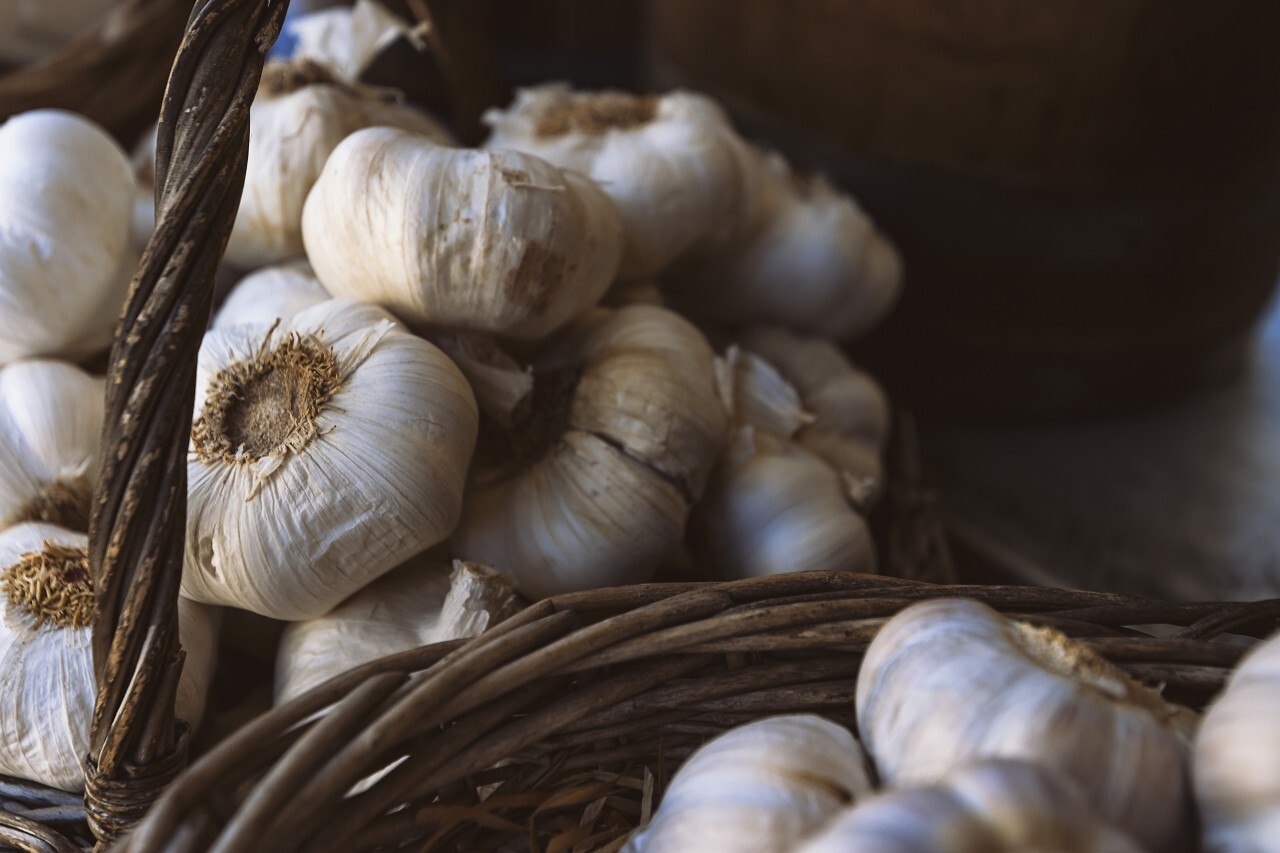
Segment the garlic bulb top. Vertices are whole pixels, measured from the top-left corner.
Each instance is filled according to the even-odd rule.
[[[395,39],[413,32],[410,27],[375,0],[357,0],[353,5],[318,10],[289,20],[284,28],[296,40],[293,58],[303,57],[322,64],[339,79],[355,83],[368,64]]]
[[[711,242],[684,258],[663,276],[673,302],[692,315],[727,326],[769,321],[804,333],[843,340],[858,336],[876,325],[894,305],[902,288],[902,264],[897,249],[853,199],[821,178],[798,177],[778,155],[764,157],[753,150],[748,157],[757,176],[757,197],[743,205],[751,220],[724,240]]]
[[[4,685],[4,713],[0,714],[0,772],[70,791],[83,788],[82,760],[88,749],[89,731],[96,693],[90,628],[94,599],[87,553],[87,536],[47,524],[28,522],[0,531],[0,684]],[[196,729],[203,713],[205,693],[213,671],[217,622],[215,610],[180,598],[178,606],[180,641],[187,654],[178,689],[176,714]]]
[[[0,367],[0,529],[25,521],[47,522],[78,532],[87,532],[103,417],[105,388],[103,379],[93,377],[73,365],[58,361],[27,360]]]
[[[306,310],[277,326],[236,325],[209,331],[200,349],[192,443],[188,458],[189,498],[183,594],[200,601],[230,605],[276,619],[295,620],[318,616],[388,570],[449,535],[457,521],[465,477],[476,435],[478,414],[472,393],[456,367],[431,344],[406,332],[379,308],[335,299]]]
[[[530,152],[564,168],[576,170],[593,178],[615,202],[621,215],[626,243],[621,269],[623,278],[650,276],[696,245],[737,224],[742,203],[750,196],[755,167],[744,157],[745,145],[738,139],[722,109],[710,98],[688,92],[638,96],[618,91],[574,92],[561,83],[519,90],[515,102],[506,110],[490,109],[482,118],[492,131],[486,147]]]
[[[749,853],[792,850],[797,841],[820,826],[846,804],[870,795],[872,788],[861,749],[849,731],[829,720],[809,714],[772,717],[731,729],[695,751],[673,777],[651,822],[636,832],[622,849],[624,853],[662,853],[666,851],[687,851]]]
[[[477,636],[516,610],[515,595],[509,580],[487,566],[456,561],[452,568],[422,555],[378,579],[328,613],[306,621],[286,625],[277,654],[275,704],[281,704],[361,664],[431,643]]]
[[[0,6],[0,60],[20,64],[36,61],[57,50],[103,21],[112,9],[115,0],[5,0]]]
[[[911,606],[887,622],[866,652],[857,682],[858,727],[883,781],[894,786],[930,784],[965,762],[994,757],[1023,758],[1063,772],[1080,785],[1102,817],[1154,851],[1170,850],[1187,834],[1189,813],[1187,727],[1195,715],[1166,703],[1157,692],[1132,680],[1123,671],[1057,632],[1007,620],[981,603],[962,599],[935,599]]]
[[[329,300],[330,296],[324,289],[304,259],[262,268],[242,278],[234,287],[213,319],[210,327],[219,328],[243,323],[270,324],[278,320],[287,320],[304,310]]]
[[[1196,740],[1194,759],[1195,790],[1204,829],[1206,850],[1224,853],[1250,853],[1280,850],[1280,668],[1280,633],[1251,651],[1234,672],[1226,688],[1206,713]]]
[[[303,230],[308,255],[324,287],[335,295],[379,303],[410,323],[486,331],[524,339],[540,339],[597,303],[613,278],[621,249],[621,233],[616,211],[605,195],[588,179],[526,154],[444,148],[422,137],[389,128],[373,128],[354,133],[336,148],[308,199],[303,215]]]
[[[655,306],[634,305],[615,310],[599,309],[572,326],[534,361],[535,389],[529,418],[511,430],[492,430],[481,438],[463,517],[452,544],[455,555],[484,562],[514,577],[521,592],[530,598],[646,580],[661,560],[679,547],[689,509],[701,496],[711,464],[724,438],[726,415],[715,395],[712,350],[699,331],[677,314]]]
[[[58,110],[37,110],[12,117],[0,127],[0,364],[35,355],[81,356],[108,344],[125,295],[134,260],[129,241],[129,225],[135,184],[125,153],[107,133],[86,118]]]
[[[1078,789],[1068,779],[1040,766],[1020,761],[993,759],[958,769],[933,786],[890,791],[845,809],[797,849],[797,853],[842,853],[846,851],[875,851],[879,853],[1023,853],[1027,851],[1051,851],[1055,853],[1140,853],[1136,844],[1095,816]]]

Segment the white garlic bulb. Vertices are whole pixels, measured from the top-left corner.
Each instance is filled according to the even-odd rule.
[[[535,388],[530,417],[516,428],[483,435],[469,486],[463,518],[453,540],[454,554],[483,562],[513,576],[522,593],[534,599],[561,592],[645,581],[680,544],[689,510],[703,492],[708,471],[724,439],[726,415],[715,394],[712,350],[699,331],[675,313],[655,306],[635,305],[613,310],[599,309],[580,321],[534,360]]]
[[[413,34],[413,29],[375,0],[357,0],[353,5],[322,9],[290,19],[285,26],[286,32],[295,39],[293,58],[304,57],[322,64],[338,79],[355,83],[367,65],[396,38]]]
[[[781,327],[759,326],[743,330],[736,338],[742,348],[765,358],[798,392],[801,407],[813,417],[794,432],[797,442],[828,462],[846,482],[851,501],[864,506],[882,491],[884,481],[882,457],[889,433],[890,417],[887,396],[872,376],[854,367],[845,355],[830,341],[797,335]]]
[[[127,158],[115,141],[90,120],[59,110],[40,110],[17,115],[0,126],[0,307],[0,364],[35,355],[79,357],[109,344],[136,258],[129,243],[129,225],[135,185]]]
[[[0,60],[20,64],[36,61],[57,50],[104,21],[115,4],[115,0],[5,0],[0,6]]]
[[[493,132],[485,145],[492,149],[511,149],[532,153],[555,164],[591,176],[616,203],[622,220],[626,244],[621,269],[623,278],[639,278],[656,273],[692,247],[736,227],[745,201],[752,196],[755,165],[718,104],[704,96],[679,90],[665,95],[638,96],[618,91],[574,92],[561,83],[520,90],[508,110],[491,109],[482,116]]]
[[[269,325],[278,320],[284,321],[306,309],[329,300],[331,296],[326,292],[304,259],[262,268],[244,277],[235,285],[212,320],[211,328],[219,328],[244,323]]]
[[[1066,778],[1037,765],[1019,761],[996,759],[962,767],[934,786],[890,791],[842,811],[797,849],[796,853],[843,853],[847,851],[875,851],[879,853],[1023,853],[1028,850],[1058,853],[1139,853],[1140,848],[1120,832],[1100,821],[1088,806],[1080,790]]]
[[[1172,850],[1187,833],[1189,809],[1187,729],[1195,715],[1165,702],[1156,691],[1138,684],[1116,667],[1057,632],[1008,620],[979,602],[962,599],[935,599],[911,606],[887,622],[866,652],[857,682],[858,727],[882,779],[893,787],[934,783],[960,764],[991,757],[1023,758],[1063,772],[1081,786],[1101,816],[1153,851]]]
[[[902,264],[897,249],[853,199],[820,177],[806,178],[793,174],[782,158],[751,153],[756,163],[758,197],[745,205],[754,219],[726,239],[705,244],[664,274],[664,283],[673,303],[692,315],[725,325],[765,322],[779,324],[804,333],[843,340],[855,337],[875,326],[895,304],[902,286]]]
[[[1275,853],[1280,850],[1280,633],[1251,651],[1232,675],[1225,690],[1207,711],[1197,736],[1194,757],[1195,789],[1203,824],[1205,849],[1214,853]]]
[[[336,148],[307,201],[302,219],[307,253],[321,282],[332,294],[382,304],[410,323],[486,331],[526,339],[540,339],[597,303],[613,279],[622,245],[617,213],[607,197],[587,178],[524,154],[446,148],[415,135],[386,127],[357,131]]]
[[[799,840],[821,826],[847,803],[869,796],[873,790],[859,745],[847,729],[820,717],[808,714],[773,717],[734,728],[702,746],[687,760],[672,779],[651,822],[633,835],[622,849],[623,853],[664,853],[670,851],[709,853],[765,853],[791,851]]]
[[[24,360],[0,368],[0,529],[26,521],[48,522],[77,532],[87,532],[104,410],[105,382],[68,363],[43,360]]]
[[[0,684],[4,685],[4,713],[0,713],[0,772],[70,791],[80,790],[84,784],[81,762],[88,749],[89,733],[96,693],[91,640],[93,593],[87,553],[87,536],[43,523],[23,523],[0,532]],[[217,623],[216,610],[179,598],[178,607],[180,643],[187,654],[177,693],[177,715],[195,729],[199,725],[214,664]]]
[[[516,601],[511,582],[493,569],[479,564],[455,561],[452,568],[425,556],[412,560],[368,585],[327,614],[307,621],[290,623],[284,630],[278,651],[275,681],[275,704],[281,704],[363,663],[432,643],[477,636],[515,611]]]
[[[202,345],[198,366],[194,424],[188,460],[189,498],[183,594],[203,602],[226,604],[278,619],[295,620],[318,616],[406,559],[447,537],[456,523],[479,418],[474,398],[459,370],[436,347],[406,332],[377,307],[335,299],[306,310],[277,326],[236,325],[209,331]]]

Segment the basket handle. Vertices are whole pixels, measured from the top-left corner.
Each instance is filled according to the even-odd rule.
[[[289,0],[202,0],[192,13],[170,75],[160,114],[156,164],[156,225],[131,284],[110,357],[100,461],[90,523],[90,557],[96,593],[92,644],[98,692],[85,766],[87,818],[101,848],[129,829],[186,763],[187,730],[174,716],[175,697],[184,655],[178,641],[176,608],[183,561],[187,488],[186,460],[194,399],[197,355],[211,309],[214,274],[226,245],[243,186],[247,160],[249,113],[266,54],[280,31]]]

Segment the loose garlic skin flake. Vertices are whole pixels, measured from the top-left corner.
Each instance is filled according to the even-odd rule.
[[[128,232],[136,184],[126,155],[107,133],[85,118],[59,110],[40,110],[17,115],[0,126],[0,365],[25,357],[44,355],[79,357],[109,344],[136,258],[132,253]]]
[[[331,299],[304,259],[262,268],[244,277],[234,286],[211,323],[212,329],[247,323],[269,326],[273,322],[287,320],[304,310]]]
[[[703,492],[708,472],[725,436],[726,416],[715,392],[712,350],[698,330],[674,313],[655,306],[635,305],[615,310],[599,309],[571,327],[534,360],[535,386],[530,418],[513,428],[482,437],[463,517],[453,541],[454,552],[512,575],[524,596],[538,598],[562,592],[641,582],[649,578],[662,560],[679,548],[689,510]]]
[[[44,360],[23,360],[0,369],[0,529],[26,521],[49,522],[76,532],[87,532],[104,410],[105,383],[68,363]]]
[[[1211,853],[1277,853],[1280,849],[1280,635],[1276,635],[1249,653],[1233,674],[1225,690],[1207,711],[1197,736],[1194,758],[1195,789],[1203,824],[1205,849]]]
[[[981,603],[962,599],[935,599],[911,606],[887,622],[868,649],[858,676],[856,702],[859,730],[884,783],[897,787],[932,784],[965,762],[998,757],[1026,759],[1063,772],[1081,787],[1101,816],[1153,851],[1174,850],[1190,829],[1188,731],[1193,713],[1165,703],[1158,693],[1135,682],[1121,670],[1056,632],[1009,621]]]
[[[636,832],[622,849],[623,853],[721,853],[787,853],[804,837],[821,826],[848,803],[871,795],[872,789],[861,748],[845,728],[815,715],[792,715],[769,718],[729,730],[695,751],[673,777],[651,822]]]
[[[475,441],[478,416],[473,394],[458,369],[436,347],[404,331],[381,308],[335,299],[312,308],[275,327],[239,325],[209,331],[199,357],[192,443],[188,458],[189,500],[183,594],[196,600],[233,606],[289,622],[319,616],[376,578],[449,535],[457,521],[467,468]]]
[[[723,110],[710,98],[680,90],[661,96],[637,96],[618,91],[574,92],[561,83],[519,90],[515,102],[506,110],[489,109],[482,118],[492,131],[485,147],[529,152],[562,167],[591,176],[614,201],[621,216],[626,244],[620,273],[623,278],[639,278],[654,274],[694,246],[733,226],[753,178],[751,162],[744,158],[745,146],[736,136]]]
[[[321,282],[333,295],[381,304],[412,325],[432,325],[486,332],[527,340],[541,339],[596,304],[614,279],[621,250],[621,229],[616,211],[607,197],[587,178],[525,154],[445,148],[419,136],[389,128],[374,128],[355,132],[335,149],[306,202],[302,225],[308,256]]]
[[[5,709],[0,715],[0,772],[70,791],[80,791],[84,783],[81,762],[88,749],[90,724],[96,695],[90,625],[93,603],[87,553],[87,536],[47,524],[25,523],[0,531],[0,691]],[[194,602],[178,599],[179,635],[186,657],[177,693],[177,716],[196,729],[201,718],[216,651],[217,611]]]
[[[882,853],[1024,853],[1029,850],[1050,853],[1140,853],[1140,848],[1125,836],[1098,819],[1072,782],[1042,767],[1025,762],[997,759],[963,767],[934,786],[890,791],[847,808],[798,848],[795,853],[845,853],[851,851]]]

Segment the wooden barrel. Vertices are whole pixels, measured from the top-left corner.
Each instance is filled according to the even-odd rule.
[[[1166,399],[1227,375],[1244,363],[1252,330],[1275,284],[1280,246],[1280,4],[1268,0],[1212,4],[1197,0],[731,0],[652,0],[649,10],[655,82],[697,87],[727,100],[745,126],[848,185],[904,250],[907,294],[889,323],[856,349],[922,412],[966,417],[1081,413],[1126,409]]]

